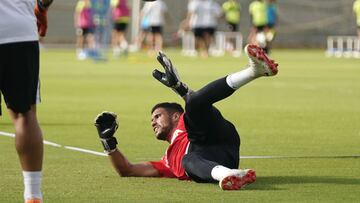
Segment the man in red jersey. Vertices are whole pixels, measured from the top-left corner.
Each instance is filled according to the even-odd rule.
[[[219,182],[220,187],[224,190],[237,190],[255,181],[256,177],[254,169],[239,169],[239,156],[240,138],[233,124],[224,118],[219,111],[213,104],[231,95],[240,87],[261,76],[272,76],[277,74],[277,64],[267,56],[261,48],[255,45],[246,45],[245,51],[249,58],[249,64],[245,69],[214,81],[197,91],[190,90],[185,84],[181,82],[176,70],[169,59],[161,51],[157,58],[160,63],[164,68],[165,72],[153,70],[153,76],[166,86],[171,88],[185,100],[185,111],[179,104],[166,102],[157,104],[151,109],[151,124],[157,139],[166,141],[170,144],[161,160],[134,164],[130,163],[122,153],[116,147],[117,142],[114,134],[118,126],[115,113],[109,112],[103,112],[96,117],[95,123],[103,146],[117,172],[122,176],[155,177],[164,177],[177,178],[181,180],[191,179],[197,182]]]

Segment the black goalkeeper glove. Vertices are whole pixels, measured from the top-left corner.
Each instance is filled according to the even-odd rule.
[[[188,93],[189,89],[185,84],[180,81],[180,78],[175,67],[172,64],[170,60],[163,52],[159,52],[157,59],[159,62],[163,67],[165,71],[165,73],[162,72],[156,69],[152,72],[153,77],[159,81],[166,86],[172,88],[176,93],[182,97],[183,97]]]
[[[41,10],[47,10],[49,7],[53,2],[53,0],[37,0],[37,3]]]
[[[94,124],[97,129],[100,140],[103,146],[106,153],[108,154],[116,150],[117,141],[114,135],[118,127],[117,116],[115,113],[111,112],[104,111],[95,118],[95,122]]]

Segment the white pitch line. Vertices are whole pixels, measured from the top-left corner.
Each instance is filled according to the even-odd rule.
[[[240,156],[240,159],[289,159],[294,158],[292,159],[299,158],[348,158],[360,158],[360,154],[357,154],[353,155],[338,155],[330,156],[332,155],[319,156],[313,155],[315,156]],[[108,156],[104,153],[81,148],[69,146],[63,146],[59,144],[45,140],[43,141],[45,145],[49,145],[55,147],[64,148],[70,150],[77,151],[90,154],[101,156]],[[15,137],[15,135],[14,134],[0,131],[0,135],[10,137]],[[137,158],[137,160],[144,160],[144,158]],[[147,159],[150,160],[154,160],[158,158],[154,158],[152,159]]]
[[[59,144],[44,140],[43,142],[45,145],[49,145],[55,147],[63,147]]]
[[[5,132],[1,132],[0,130],[0,135],[11,137],[15,137],[15,134]]]
[[[64,148],[71,150],[78,151],[91,154],[102,156],[107,156],[107,154],[99,152],[94,151],[81,148],[69,146],[64,146]]]
[[[240,156],[241,159],[269,159],[278,158],[282,158],[282,156]]]
[[[105,153],[99,152],[94,151],[80,148],[69,146],[63,146],[59,144],[52,142],[44,140],[43,142],[46,146],[47,145],[60,148],[63,147],[63,148],[75,151],[83,152],[84,153],[93,154],[101,156],[108,156]],[[4,132],[0,131],[0,135],[10,137],[15,137],[15,134]]]

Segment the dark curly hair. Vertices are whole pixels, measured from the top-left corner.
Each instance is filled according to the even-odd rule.
[[[183,113],[184,111],[183,107],[179,104],[174,102],[162,102],[164,103],[159,103],[154,106],[151,111],[152,114],[157,108],[163,108],[167,110],[172,113],[176,112]]]

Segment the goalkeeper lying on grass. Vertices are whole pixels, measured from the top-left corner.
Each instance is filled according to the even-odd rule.
[[[169,142],[169,146],[161,160],[134,164],[129,162],[116,146],[117,142],[114,134],[118,126],[115,113],[110,112],[103,112],[96,117],[95,124],[105,151],[108,155],[116,171],[122,176],[155,177],[162,177],[177,178],[181,180],[193,180],[197,182],[219,182],[219,186],[224,190],[238,190],[249,184],[254,182],[256,178],[255,171],[251,169],[239,169],[239,156],[240,138],[233,124],[225,119],[212,104],[230,96],[240,87],[261,76],[272,76],[277,74],[277,64],[268,58],[261,48],[254,45],[246,45],[245,51],[249,58],[249,64],[245,69],[214,81],[197,91],[191,91],[185,84],[181,82],[176,70],[169,59],[161,51],[157,58],[160,63],[165,69],[164,73],[157,70],[152,71],[154,78],[173,90],[185,100],[185,111],[178,103],[158,103],[151,109],[151,124],[157,139]]]

